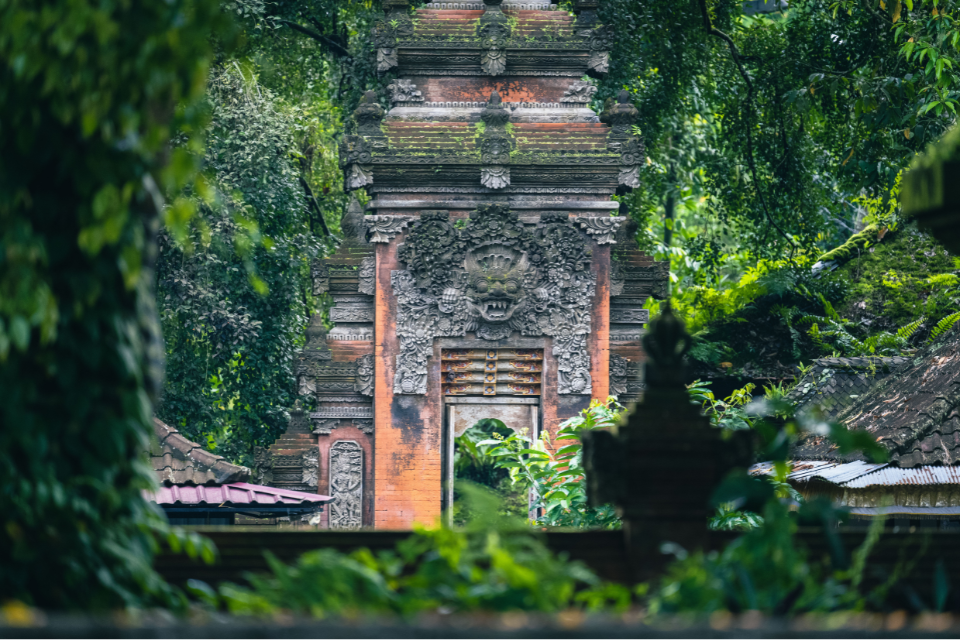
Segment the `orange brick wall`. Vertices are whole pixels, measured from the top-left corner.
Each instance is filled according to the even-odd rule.
[[[427,396],[393,395],[393,380],[399,343],[396,333],[396,303],[390,283],[391,271],[401,269],[395,252],[403,237],[398,236],[392,243],[377,245],[377,286],[375,325],[375,374],[376,378],[374,407],[376,439],[374,523],[377,529],[409,529],[415,522],[432,524],[441,514],[441,416],[439,408],[439,358],[435,357],[431,363],[438,371],[430,371]]]
[[[559,102],[565,92],[576,78],[564,77],[503,77],[499,78],[483,77],[430,77],[411,76],[409,79],[416,84],[426,102],[486,102],[493,90],[497,90],[504,102]]]

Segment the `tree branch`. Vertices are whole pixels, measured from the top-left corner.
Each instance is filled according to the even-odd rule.
[[[734,42],[730,36],[714,27],[711,22],[705,0],[698,0],[704,27],[707,33],[722,40],[727,44],[736,67],[747,87],[746,102],[751,113],[752,111],[754,87],[752,80],[743,65],[740,54]],[[754,187],[768,222],[796,249],[797,243],[785,233],[773,219],[767,207],[766,201],[759,181],[754,160],[752,133],[749,124],[746,128],[747,156],[748,165],[754,182]]]
[[[325,220],[314,195],[309,185],[302,175],[299,178],[299,179],[308,197],[308,205],[312,205],[312,207],[315,211],[318,217],[325,236],[329,237],[331,234],[326,224]]]
[[[287,25],[292,29],[308,36],[324,44],[337,52],[341,57],[352,57],[348,51],[339,44],[327,37],[315,31],[288,20],[281,19],[277,22]]]

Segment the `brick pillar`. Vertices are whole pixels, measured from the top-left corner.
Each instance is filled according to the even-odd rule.
[[[375,427],[377,446],[375,461],[375,527],[379,529],[410,529],[415,522],[432,524],[441,514],[442,461],[439,374],[439,353],[435,354],[430,366],[426,396],[393,394],[393,382],[399,345],[396,329],[396,302],[391,285],[391,272],[402,268],[397,259],[396,250],[403,238],[399,237],[392,242],[377,245],[377,288],[375,312]]]

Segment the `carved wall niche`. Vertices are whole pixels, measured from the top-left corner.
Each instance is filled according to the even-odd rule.
[[[503,340],[515,331],[525,336],[551,336],[558,365],[557,384],[559,394],[591,394],[590,359],[586,348],[591,326],[591,308],[596,289],[595,277],[590,269],[591,255],[584,235],[564,213],[544,213],[535,230],[528,230],[508,208],[502,205],[484,205],[474,212],[462,230],[451,225],[448,212],[423,212],[398,250],[398,258],[408,269],[391,272],[391,284],[397,300],[397,333],[400,345],[394,384],[394,394],[426,394],[427,359],[432,353],[435,337],[465,336],[468,331],[485,340]]]
[[[335,529],[360,528],[363,523],[363,477],[364,471],[363,450],[357,442],[349,440],[342,440],[331,445],[329,453],[329,494],[336,499],[329,507],[329,527]]]

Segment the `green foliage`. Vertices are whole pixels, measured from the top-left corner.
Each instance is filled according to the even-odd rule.
[[[545,431],[539,439],[533,440],[526,435],[514,433],[505,438],[499,437],[477,443],[485,448],[485,455],[495,457],[497,467],[508,470],[513,483],[524,488],[532,488],[534,493],[533,509],[543,509],[536,523],[543,526],[611,529],[620,527],[620,521],[612,506],[591,507],[587,503],[584,471],[582,465],[582,443],[579,434],[585,430],[616,428],[625,409],[610,397],[605,403],[595,400],[579,415],[560,423],[556,436],[553,441]]]
[[[651,594],[648,604],[651,613],[733,611],[756,610],[776,615],[813,611],[862,610],[867,602],[877,607],[886,591],[883,585],[867,595],[860,590],[867,558],[883,527],[883,518],[876,519],[864,543],[854,552],[852,562],[845,556],[837,540],[836,523],[846,515],[824,499],[805,501],[785,482],[791,466],[788,457],[791,443],[804,431],[823,434],[836,444],[841,455],[859,450],[874,461],[885,461],[887,452],[866,431],[851,432],[838,423],[823,424],[815,414],[794,416],[791,408],[782,402],[765,400],[750,406],[754,418],[751,424],[761,442],[760,460],[770,461],[772,474],[765,478],[753,477],[742,471],[731,473],[713,495],[719,511],[710,523],[711,528],[746,531],[721,552],[690,553],[674,544],[665,544],[663,551],[677,556]],[[799,524],[821,525],[832,556],[825,562],[811,557],[795,536]],[[789,505],[799,503],[794,511]]]
[[[931,341],[935,340],[950,330],[960,319],[960,312],[956,312],[942,319],[933,330],[930,337]]]
[[[455,439],[454,454],[454,475],[456,479],[454,501],[454,525],[465,525],[471,518],[456,488],[464,483],[476,483],[493,491],[499,497],[498,510],[499,515],[510,515],[525,519],[529,510],[529,502],[528,491],[520,484],[514,483],[506,469],[497,466],[495,457],[486,455],[485,451],[490,446],[478,446],[479,442],[491,439],[495,434],[500,437],[508,436],[514,432],[499,420],[483,419]]]
[[[224,604],[231,612],[241,614],[263,614],[287,611],[321,617],[327,615],[356,615],[364,612],[395,613],[407,616],[423,612],[521,611],[556,612],[575,606],[588,609],[623,608],[629,603],[629,590],[618,585],[604,584],[582,564],[554,555],[524,522],[497,514],[497,496],[475,485],[460,487],[475,516],[464,529],[419,527],[395,549],[373,553],[364,548],[348,556],[332,550],[320,550],[306,553],[290,567],[268,556],[272,574],[250,577],[250,589],[230,584],[220,585],[219,596],[204,584],[193,585],[198,597],[212,605]]]
[[[206,189],[192,198],[198,212],[189,234],[178,241],[170,233],[161,234],[158,274],[160,308],[167,351],[167,376],[158,415],[192,439],[205,442],[223,456],[252,465],[253,446],[272,443],[286,427],[286,408],[293,404],[293,358],[310,310],[308,297],[311,261],[324,249],[310,228],[312,221],[296,160],[296,112],[233,62],[215,70],[206,91],[211,118],[206,129],[208,143],[202,164],[206,171]]]
[[[718,400],[709,388],[712,383],[698,380],[686,386],[694,404],[700,404],[705,413],[711,420],[712,425],[728,431],[733,431],[752,428],[752,420],[745,408],[753,399],[752,392],[756,387],[753,383],[749,383],[743,387],[736,390],[723,400]]]
[[[159,389],[162,352],[152,290],[155,237],[161,218],[161,187],[175,191],[192,181],[196,165],[187,149],[201,144],[196,138],[167,155],[173,127],[198,131],[203,123],[199,101],[213,53],[209,36],[218,34],[224,47],[230,45],[229,25],[214,2],[199,0],[139,3],[111,1],[39,3],[11,0],[0,3],[0,210],[0,384],[4,400],[0,413],[0,599],[19,599],[40,607],[86,609],[178,604],[181,598],[150,568],[157,537],[168,530],[162,516],[140,493],[157,483],[144,457],[152,431],[152,403]],[[176,201],[162,213],[171,226],[190,216],[190,204]]]

